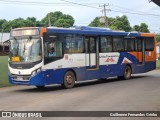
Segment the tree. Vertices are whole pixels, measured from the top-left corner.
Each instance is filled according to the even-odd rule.
[[[150,33],[148,32],[150,32],[148,28],[148,24],[147,26],[146,23],[141,23],[140,26],[138,25],[133,26],[133,31],[142,32]]]
[[[5,28],[4,24],[8,23],[6,22],[8,21],[4,19],[0,19],[0,32],[3,32],[1,31],[5,32]]]
[[[141,23],[140,28],[141,32],[149,32],[148,25],[144,24],[146,23]]]
[[[19,17],[20,18],[15,19],[11,21],[11,27],[13,28],[26,27],[25,22],[25,20],[24,19]]]
[[[36,22],[36,18],[34,17],[27,17],[27,19],[25,19],[31,21],[35,23]]]
[[[73,26],[74,22],[74,20],[72,16],[61,13],[63,12],[58,11],[56,12],[51,12],[46,15],[46,17],[44,17],[41,21],[41,23],[47,26],[49,25],[49,18],[50,20],[50,21],[53,26],[62,27],[69,27]]]
[[[28,18],[24,21],[26,25],[26,27],[33,27],[37,25],[37,21],[35,17],[26,17]]]
[[[52,25],[59,27],[69,27],[73,26],[74,22],[74,18],[72,16],[61,13],[63,12],[58,11],[56,12],[51,12],[46,15],[47,16],[43,18],[43,19],[39,21],[34,17],[27,17],[27,19],[20,18],[20,17],[13,20],[8,21],[4,19],[0,19],[0,30],[1,32],[3,27],[3,32],[8,32],[12,29],[11,28],[15,29],[13,28],[28,27],[41,27],[48,26],[49,22],[49,17],[50,19],[50,21]]]
[[[96,17],[89,25],[89,26],[96,27],[104,27],[104,24],[100,22],[100,18],[98,17]]]
[[[2,25],[3,31],[6,32],[10,32],[12,25],[11,21],[12,23],[11,19],[10,21],[4,22]]]
[[[159,42],[160,42],[160,34],[156,34],[156,41]]]
[[[134,25],[133,27],[133,31],[135,31],[139,32],[140,30],[140,26],[138,25]]]
[[[116,18],[108,18],[108,27],[114,30],[118,30],[131,31],[131,27],[129,22],[127,16],[123,15],[122,17],[117,16]],[[89,25],[89,26],[98,27],[104,27],[104,25],[105,24],[101,23],[100,24],[99,17],[96,17]]]
[[[123,30],[127,32],[131,31],[132,27],[131,29],[130,23],[127,17],[128,16],[123,15],[122,17],[117,16],[116,18],[110,18],[109,21],[109,27],[115,30]]]

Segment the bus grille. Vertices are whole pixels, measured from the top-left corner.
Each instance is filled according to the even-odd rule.
[[[18,81],[29,81],[30,77],[30,75],[15,75],[11,74],[13,75],[11,76],[13,80]]]

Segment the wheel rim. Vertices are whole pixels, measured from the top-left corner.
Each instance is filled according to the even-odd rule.
[[[71,75],[67,75],[69,76],[66,76],[66,80],[67,84],[70,84],[68,85],[72,84],[73,80],[73,77]]]
[[[131,73],[131,72],[130,68],[127,67],[125,71],[125,75],[128,79],[130,77]]]

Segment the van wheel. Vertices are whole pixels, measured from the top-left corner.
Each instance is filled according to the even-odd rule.
[[[123,79],[127,80],[131,78],[131,74],[132,72],[131,67],[127,65],[124,70],[123,76],[118,76],[118,79]]]
[[[75,75],[72,71],[68,71],[68,73],[67,71],[64,77],[64,80],[62,86],[67,89],[74,87],[75,83],[75,78],[76,80]]]

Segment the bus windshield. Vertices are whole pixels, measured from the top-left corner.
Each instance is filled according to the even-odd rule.
[[[41,43],[40,38],[35,38],[37,39],[33,38],[29,37],[30,38],[25,38],[21,37],[23,38],[15,38],[10,40],[10,52],[9,57],[11,62],[36,62],[41,60],[42,59],[41,55],[42,57],[41,53],[42,55]]]

